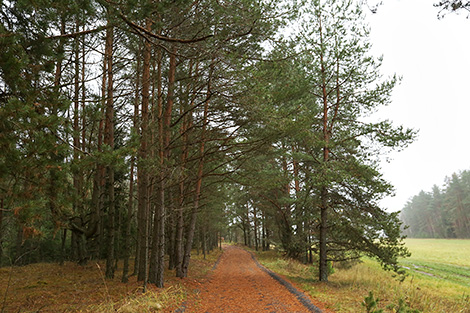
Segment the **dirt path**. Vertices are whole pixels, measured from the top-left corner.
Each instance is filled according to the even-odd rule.
[[[299,297],[304,298],[302,301],[309,301],[304,294],[299,293],[295,295],[284,286],[259,267],[250,254],[246,251],[238,247],[230,246],[226,246],[217,267],[207,281],[201,287],[198,300],[187,303],[182,311],[187,312],[205,312],[203,313],[235,312],[321,312],[310,303],[310,307],[305,306],[299,301]]]

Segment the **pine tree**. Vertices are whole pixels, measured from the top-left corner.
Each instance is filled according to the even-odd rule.
[[[397,257],[408,254],[401,241],[397,214],[388,214],[377,206],[377,200],[391,192],[391,186],[382,180],[371,155],[373,147],[368,142],[391,148],[401,147],[409,143],[414,135],[413,131],[401,128],[395,128],[387,121],[375,123],[363,122],[363,118],[378,107],[389,102],[391,91],[396,82],[395,78],[381,82],[379,73],[380,61],[368,56],[370,45],[367,40],[368,30],[361,20],[360,8],[351,2],[326,1],[314,3],[311,13],[312,21],[302,29],[303,42],[309,49],[307,59],[311,64],[308,71],[311,78],[311,91],[317,98],[316,103],[320,108],[318,118],[321,122],[318,144],[322,151],[316,158],[318,162],[318,169],[315,177],[319,200],[318,205],[320,213],[318,242],[319,254],[319,280],[326,281],[328,277],[328,262],[357,258],[360,251],[375,257],[387,268],[398,270]]]

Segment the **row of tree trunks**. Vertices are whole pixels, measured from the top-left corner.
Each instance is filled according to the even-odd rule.
[[[178,200],[175,207],[175,216],[176,224],[174,246],[172,254],[174,254],[174,264],[170,265],[170,266],[175,268],[176,276],[179,277],[184,277],[183,268],[184,246],[184,207],[186,202],[187,192],[186,180],[187,162],[189,150],[189,138],[188,133],[192,125],[191,112],[187,115],[186,113],[189,109],[186,101],[181,108],[180,115],[186,114],[185,115],[181,124],[180,133],[183,142],[182,145],[180,160],[181,159],[180,173],[179,192]],[[187,95],[190,107],[194,106],[193,98],[189,99],[192,87],[191,82],[187,88]],[[189,66],[189,77],[192,77],[193,73],[193,63],[191,59]],[[195,75],[197,75],[198,67],[196,63],[195,70]]]
[[[266,207],[261,204],[257,206],[251,201],[244,205],[242,213],[239,217],[241,221],[239,227],[243,233],[243,244],[250,247],[254,246],[256,250],[262,249],[262,251],[268,251],[270,248],[270,232],[268,224],[268,218],[266,214]],[[238,237],[233,237],[230,233],[229,236],[228,241],[237,241]]]
[[[131,238],[131,229],[134,206],[137,205],[137,235],[134,271],[139,281],[154,283],[157,287],[164,287],[164,257],[166,252],[171,255],[169,267],[175,268],[177,277],[186,277],[196,231],[197,217],[200,210],[205,166],[210,99],[212,95],[211,84],[215,62],[214,57],[206,72],[208,79],[203,88],[192,77],[199,76],[199,62],[187,58],[189,78],[186,92],[187,98],[179,104],[179,141],[182,145],[180,160],[180,176],[176,196],[170,197],[176,185],[169,186],[169,176],[175,168],[170,169],[172,148],[175,98],[177,66],[177,44],[164,49],[152,44],[150,40],[143,40],[137,53],[137,76],[135,86],[134,128],[139,130],[140,139],[137,157],[130,159],[130,169],[127,211],[117,209],[115,183],[116,169],[110,153],[115,149],[116,98],[114,94],[116,65],[114,59],[115,36],[113,26],[106,27],[103,58],[103,72],[101,84],[101,108],[96,120],[87,120],[86,83],[85,37],[75,37],[73,57],[74,64],[72,145],[73,151],[73,162],[78,165],[87,157],[92,145],[96,146],[97,155],[105,157],[98,160],[89,175],[81,168],[73,172],[73,185],[76,197],[73,206],[74,215],[70,220],[72,257],[83,264],[91,258],[106,256],[106,277],[113,279],[118,257],[118,244],[120,236],[124,235],[124,269],[122,281],[128,281]],[[91,195],[90,208],[85,207],[84,194],[91,177]],[[196,105],[195,100],[201,90],[206,90],[206,100]],[[50,169],[50,186],[57,182],[58,173]],[[60,86],[61,63],[57,62],[56,85]],[[56,212],[54,191],[51,187],[50,208]],[[197,128],[193,125],[194,111],[200,112]],[[162,68],[168,64],[167,80],[162,79]],[[167,89],[166,102],[162,102],[163,84]],[[95,126],[91,134],[85,132],[90,122]],[[147,19],[145,28],[150,31],[153,25],[151,20]],[[196,134],[198,145],[194,150],[194,139],[188,134]],[[64,228],[63,237],[64,251],[68,231]],[[74,32],[78,33],[82,27],[77,21]],[[191,172],[191,166],[195,164],[195,171]],[[152,72],[152,65],[157,70]],[[172,223],[167,223],[170,216]],[[137,199],[134,203],[134,192]]]
[[[196,238],[195,244],[197,251],[198,256],[200,252],[203,254],[204,259],[206,259],[207,254],[214,250],[213,249],[217,248],[220,242],[220,250],[221,248],[221,235],[217,232],[209,232],[207,225],[200,225],[200,226],[195,235],[195,240]]]
[[[97,162],[93,176],[93,185],[91,203],[91,228],[93,228],[95,233],[90,243],[90,247],[92,251],[90,251],[91,257],[96,258],[100,258],[100,252],[104,242],[103,237],[105,233],[104,231],[103,214],[105,196],[106,174],[106,170],[105,165],[101,162]],[[111,34],[107,32],[105,42],[105,48],[103,60],[103,69],[101,85],[101,110],[98,119],[96,144],[98,153],[103,153],[103,148],[105,132],[105,119],[106,109],[109,104],[108,101],[115,101],[106,99],[109,87],[108,78],[110,70],[112,73],[112,57],[110,62],[109,58],[111,57],[112,51],[112,39],[107,37]],[[111,66],[111,70],[107,68]]]
[[[158,104],[158,108],[160,120],[158,138],[159,136],[159,143],[160,174],[157,179],[158,183],[158,192],[156,209],[154,215],[154,226],[152,250],[152,263],[150,264],[151,272],[150,281],[160,288],[164,287],[164,275],[165,261],[164,263],[166,235],[165,231],[166,227],[166,204],[165,200],[166,196],[167,181],[169,173],[167,166],[171,153],[170,145],[171,135],[171,120],[174,103],[175,75],[176,75],[176,47],[173,47],[169,57],[168,86],[166,106],[163,111],[161,100]],[[160,87],[161,78],[157,82]]]
[[[103,143],[108,145],[112,151],[114,147],[114,110],[113,81],[113,28],[108,28],[106,32],[101,92],[102,96],[101,105],[101,111],[98,115],[98,122],[96,139],[90,136],[88,143],[86,131],[89,122],[94,125],[95,121],[87,121],[86,80],[86,38],[75,38],[73,42],[74,49],[73,58],[73,108],[72,141],[74,170],[72,171],[75,197],[73,204],[73,215],[70,219],[68,225],[71,231],[71,257],[80,264],[85,264],[90,258],[99,258],[104,246],[108,247],[105,255],[109,256],[110,248],[105,242],[114,241],[114,221],[116,216],[114,198],[114,171],[113,166],[104,166],[101,162],[97,162],[93,175],[88,175],[81,165],[92,144],[92,140],[96,140],[97,151],[102,152]],[[61,182],[60,171],[57,167],[51,166],[49,171],[50,179],[49,205],[52,215],[61,217],[57,203],[57,191],[60,187]],[[84,196],[88,176],[92,176],[92,185],[90,209],[85,207]],[[59,88],[62,77],[62,59],[58,59],[53,85]],[[65,258],[65,242],[67,238],[67,228],[64,228],[62,239],[62,263]],[[111,224],[105,225],[104,210],[103,212],[105,196],[107,201],[108,220]],[[59,151],[53,151],[50,158],[59,164],[61,157]],[[74,29],[77,33],[83,26],[77,19]],[[108,261],[110,265],[116,259],[113,254]],[[109,267],[106,275],[112,275],[113,270]],[[63,22],[61,32],[65,34],[65,22]],[[54,106],[53,114],[58,114],[57,108]],[[59,50],[64,48],[59,46]]]
[[[211,94],[211,82],[214,63],[214,59],[213,59],[210,66],[207,88],[207,96],[204,105],[204,110],[202,124],[202,128],[200,137],[199,158],[194,199],[193,207],[191,211],[190,220],[187,231],[186,240],[181,271],[177,273],[177,277],[187,277],[189,264],[191,255],[191,251],[193,243],[195,230],[196,230],[196,224],[201,194],[201,190],[205,157],[206,134],[209,105]]]

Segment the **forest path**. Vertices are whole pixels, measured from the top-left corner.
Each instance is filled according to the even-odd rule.
[[[198,300],[187,303],[182,311],[187,312],[202,312],[206,313],[237,312],[322,312],[313,305],[304,294],[298,291],[290,284],[275,274],[264,269],[256,262],[250,253],[237,246],[224,246],[224,252],[221,257],[216,268],[205,283],[201,285]],[[303,301],[306,305],[299,302]]]

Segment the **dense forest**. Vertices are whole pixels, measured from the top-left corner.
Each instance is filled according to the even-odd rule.
[[[0,1],[0,263],[18,265],[42,261],[75,261],[82,265],[93,259],[106,259],[106,277],[113,278],[118,261],[122,261],[124,283],[132,273],[141,281],[164,286],[163,267],[174,269],[177,277],[187,277],[192,248],[207,252],[221,240],[241,240],[257,249],[282,248],[289,257],[318,263],[318,279],[327,281],[329,262],[355,259],[365,254],[377,258],[385,268],[397,270],[397,258],[408,254],[401,237],[398,213],[389,213],[378,207],[378,201],[392,192],[392,186],[382,178],[378,164],[381,154],[408,146],[416,132],[387,121],[373,121],[368,117],[379,108],[390,103],[390,95],[399,78],[380,75],[381,58],[372,56],[361,1],[310,1],[130,0],[123,1],[93,0],[67,1]]]
[[[410,199],[403,209],[400,217],[404,224],[408,226],[404,231],[407,236],[421,238],[470,238],[470,171],[466,170],[452,175],[446,178],[445,183],[441,189],[436,185],[434,185],[431,192],[422,191],[417,195]]]

